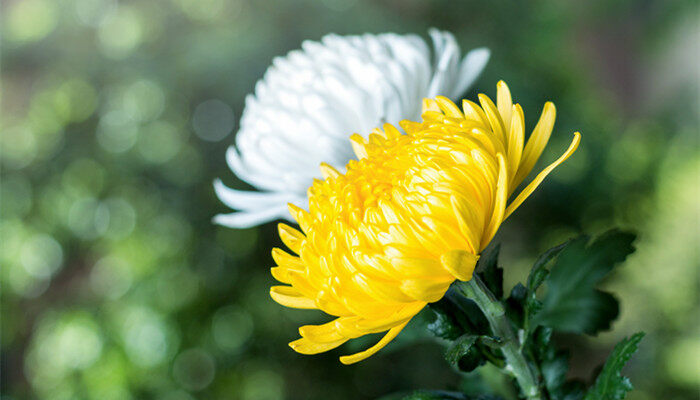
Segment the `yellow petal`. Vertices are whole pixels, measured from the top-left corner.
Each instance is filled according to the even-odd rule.
[[[403,276],[408,277],[433,276],[440,272],[440,265],[435,259],[406,257],[397,257],[391,259],[392,266]]]
[[[279,248],[273,248],[271,253],[273,259],[278,266],[288,267],[293,269],[302,270],[304,269],[304,264],[300,258],[290,254]]]
[[[357,134],[350,135],[351,144],[354,152],[358,158],[358,159],[362,159],[367,157],[367,153],[365,147],[366,142],[363,137]]]
[[[455,215],[457,224],[461,232],[466,239],[468,249],[474,252],[478,251],[477,246],[478,238],[477,240],[476,228],[480,225],[473,211],[466,202],[461,200],[455,196],[451,196],[451,204],[454,215]]]
[[[289,343],[289,346],[295,351],[299,353],[308,355],[321,353],[335,348],[343,344],[348,340],[346,338],[331,342],[325,342],[321,343],[312,341],[306,338],[301,338]]]
[[[378,301],[385,303],[397,303],[411,301],[412,299],[404,294],[394,282],[381,281],[376,279],[371,279],[360,273],[357,273],[352,276],[352,280],[365,294]]]
[[[359,319],[356,323],[356,329],[370,333],[376,333],[388,330],[409,320],[424,308],[427,303],[425,302],[413,302],[404,307],[400,310],[389,317],[369,320],[367,319]]]
[[[443,96],[437,96],[435,99],[439,106],[446,116],[454,118],[458,118],[460,119],[464,117],[464,116],[457,106],[453,102],[447,98]]]
[[[483,94],[479,94],[478,97],[481,105],[487,117],[490,126],[494,136],[501,142],[501,147],[505,148],[507,144],[507,139],[504,124],[499,114],[498,110],[489,97]]]
[[[350,316],[354,314],[344,305],[340,302],[334,294],[330,291],[322,290],[318,292],[316,299],[316,303],[319,309],[320,309],[328,314],[336,316]]]
[[[390,139],[395,138],[401,136],[401,132],[396,128],[392,125],[387,123],[383,125],[383,130],[387,139]]]
[[[366,350],[352,355],[345,356],[339,357],[342,364],[349,365],[361,361],[375,354],[384,347],[396,337],[406,325],[408,321],[400,325],[389,330],[387,333],[378,343]]]
[[[526,145],[523,153],[522,160],[515,177],[515,181],[514,185],[519,185],[530,172],[538,160],[548,142],[550,136],[556,119],[556,109],[553,103],[547,102],[544,107],[542,114]]]
[[[470,119],[479,122],[487,127],[488,121],[486,116],[480,106],[473,102],[465,99],[462,104],[462,108],[466,119]]]
[[[497,107],[505,128],[508,128],[511,124],[512,107],[513,107],[511,94],[507,85],[502,79],[497,84]]]
[[[285,286],[280,285],[276,286],[272,286],[270,290],[270,295],[274,301],[284,306],[303,309],[316,309],[317,307],[315,301],[304,296],[296,289],[290,286]]]
[[[334,178],[332,179],[334,179],[341,175],[334,167],[324,162],[323,161],[320,165],[320,167],[321,173],[324,179]]]
[[[271,273],[273,277],[273,278],[282,283],[291,284],[292,280],[290,274],[291,270],[289,268],[285,267],[281,267],[277,266],[279,267],[272,267],[271,269]]]
[[[454,279],[452,277],[442,280],[435,280],[423,277],[423,278],[403,280],[400,285],[401,291],[413,299],[423,302],[434,302],[439,300],[447,290]]]
[[[440,108],[437,103],[434,99],[424,98],[422,102],[422,109],[421,114],[423,114],[428,111],[439,112],[440,112]]]
[[[292,217],[296,220],[303,232],[308,232],[311,220],[311,216],[310,216],[309,212],[291,203],[288,203],[288,209]]]
[[[452,250],[442,255],[440,259],[443,266],[446,269],[456,278],[463,281],[467,281],[471,279],[476,263],[479,258],[479,256],[463,250]]]
[[[420,130],[422,125],[421,123],[413,121],[407,120],[403,120],[399,122],[399,126],[408,134],[410,135]]]
[[[576,150],[580,142],[580,133],[575,131],[573,140],[566,152],[553,163],[539,173],[531,183],[519,193],[515,200],[506,208],[504,220],[506,218],[520,206],[539,185],[544,180],[548,174],[572,155]]]
[[[301,336],[317,343],[327,343],[347,339],[340,334],[336,328],[336,321],[334,320],[327,323],[319,325],[306,325],[299,328],[299,332]]]
[[[305,239],[305,235],[301,232],[284,223],[278,224],[278,229],[279,235],[282,241],[289,249],[298,254],[299,254],[301,245],[304,239]]]
[[[512,105],[512,116],[510,126],[508,133],[508,148],[507,152],[509,175],[510,182],[509,189],[509,195],[514,190],[517,185],[515,180],[515,176],[518,170],[522,156],[524,140],[524,114],[522,109],[519,104]]]
[[[499,154],[498,156],[499,166],[498,180],[497,185],[495,201],[492,215],[487,228],[482,239],[479,251],[483,250],[491,240],[495,234],[503,220],[507,199],[507,172],[503,155]]]

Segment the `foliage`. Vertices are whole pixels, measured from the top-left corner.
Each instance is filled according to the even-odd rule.
[[[619,400],[623,399],[630,390],[632,390],[632,385],[627,377],[620,376],[622,369],[632,356],[637,350],[644,333],[637,333],[625,339],[616,345],[597,378],[594,385],[587,394],[585,400],[595,400],[600,399]]]
[[[635,235],[617,230],[611,230],[592,240],[586,236],[575,238],[544,252],[535,262],[525,285],[518,283],[504,300],[502,271],[498,266],[499,246],[494,246],[480,258],[476,269],[483,278],[483,282],[496,298],[506,305],[506,314],[519,333],[520,350],[529,360],[548,398],[554,400],[577,400],[604,399],[622,399],[631,386],[629,379],[620,377],[620,370],[635,351],[643,334],[637,334],[618,345],[595,382],[586,393],[586,383],[568,379],[569,357],[566,351],[557,349],[553,336],[554,332],[568,332],[593,334],[609,326],[617,314],[617,302],[610,296],[595,287],[597,283],[632,252]],[[430,324],[431,331],[439,337],[450,342],[444,358],[460,371],[469,372],[489,361],[498,368],[505,368],[504,356],[499,349],[503,338],[492,337],[484,323],[485,317],[478,307],[454,307],[460,300],[452,295],[431,306],[437,318]],[[539,286],[544,286],[545,292],[538,295]],[[462,304],[472,304],[471,300],[461,299]],[[483,321],[480,325],[464,321]]]
[[[559,253],[557,260],[544,281],[547,291],[536,312],[529,315],[532,320],[528,327],[543,325],[561,331],[594,334],[601,330],[609,329],[612,321],[617,317],[619,310],[618,302],[611,294],[595,289],[595,285],[612,270],[615,265],[623,260],[634,251],[631,244],[636,236],[632,234],[616,231],[609,231],[587,246],[589,239],[584,236],[576,239],[567,244]],[[529,279],[530,293],[535,290],[541,278],[532,275]],[[544,269],[533,269],[535,275]]]

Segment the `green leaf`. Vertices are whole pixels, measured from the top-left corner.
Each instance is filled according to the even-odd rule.
[[[508,318],[516,324],[519,329],[523,327],[525,312],[525,304],[528,294],[528,290],[520,282],[514,286],[505,302],[505,307]]]
[[[542,361],[540,366],[545,386],[550,394],[558,393],[566,381],[566,377],[569,366],[568,364],[569,360],[568,353],[560,351],[554,354],[549,359]]]
[[[622,400],[633,387],[629,380],[621,375],[622,369],[632,356],[637,350],[640,342],[644,336],[644,332],[640,332],[624,339],[616,345],[595,382],[588,392],[585,398],[587,400]]]
[[[619,312],[618,301],[611,295],[596,289],[595,285],[617,265],[635,250],[632,245],[635,235],[614,229],[604,234],[588,245],[589,239],[585,235],[569,242],[560,251],[556,261],[549,274],[544,281],[547,289],[539,311],[539,305],[535,302],[531,310],[531,329],[539,325],[551,327],[559,331],[594,334],[608,328]],[[534,288],[537,282],[534,277],[531,283]]]
[[[583,400],[585,393],[585,386],[583,382],[576,380],[570,380],[565,383],[557,397],[553,397],[552,400]]]
[[[435,318],[427,327],[430,332],[436,336],[446,340],[455,340],[464,332],[457,320],[455,315],[453,315],[453,309],[447,300],[444,299],[438,302],[430,304],[430,308],[433,312]]]
[[[469,353],[474,351],[474,346],[480,336],[474,335],[466,334],[455,340],[445,353],[445,357],[448,362],[454,365],[458,363],[461,358]]]
[[[550,328],[539,326],[534,332],[531,339],[532,345],[533,350],[536,358],[540,361],[546,360],[554,350],[554,348],[550,346],[553,330]]]
[[[526,344],[527,348],[531,349],[533,357],[539,366],[543,383],[551,400],[581,400],[585,392],[585,386],[582,381],[574,380],[565,380],[568,373],[569,352],[555,349],[551,341],[553,330],[550,328],[539,326],[533,333],[530,339]]]
[[[403,397],[402,400],[470,400],[467,396],[461,393],[455,392],[442,391],[434,390],[419,390]]]
[[[529,274],[527,281],[527,289],[533,292],[536,291],[548,275],[549,271],[545,268],[550,261],[558,255],[565,248],[569,241],[568,241],[546,251],[539,256]]]
[[[467,372],[472,371],[485,362],[481,352],[477,345],[477,342],[480,338],[480,336],[467,334],[462,336],[453,342],[445,353],[445,357],[448,362],[462,371]]]
[[[558,350],[552,345],[551,341],[553,330],[550,328],[540,326],[534,332],[531,340],[528,344],[533,351],[534,357],[538,363],[542,376],[544,385],[553,400],[558,400],[564,398],[562,395],[564,386],[567,384],[566,378],[568,367],[569,356],[567,352]]]
[[[489,331],[489,327],[488,322],[482,312],[473,301],[462,296],[451,288],[440,301],[434,303],[430,303],[429,307],[435,315],[435,320],[428,325],[428,329],[435,335],[441,338],[452,341],[466,333],[478,335],[486,335]]]
[[[503,286],[503,269],[498,266],[498,258],[500,250],[500,243],[482,252],[475,268],[482,280],[489,289],[498,299],[502,298],[504,293]]]
[[[486,395],[471,396],[456,392],[452,392],[436,390],[419,390],[403,397],[402,400],[502,400],[501,397]]]

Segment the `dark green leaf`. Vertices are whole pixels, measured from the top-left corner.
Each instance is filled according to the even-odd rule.
[[[485,361],[480,350],[476,344],[480,337],[475,335],[466,334],[454,341],[445,353],[445,357],[448,362],[462,371],[469,372],[473,370],[484,363]]]
[[[567,352],[557,352],[554,356],[541,362],[541,371],[545,386],[547,388],[548,392],[553,394],[559,392],[566,380],[566,376],[568,369],[568,364],[569,358]]]
[[[454,310],[446,299],[444,299],[438,302],[430,304],[430,309],[433,311],[435,318],[427,327],[430,332],[436,336],[446,340],[455,340],[464,332],[457,320],[457,318],[454,314]]]
[[[463,334],[468,333],[478,335],[486,335],[489,331],[488,321],[475,303],[461,295],[451,288],[440,301],[429,304],[430,309],[435,313],[436,317],[434,321],[428,325],[428,329],[437,336],[447,340],[454,340]]]
[[[553,329],[541,326],[537,328],[532,336],[532,347],[535,355],[537,359],[541,361],[546,359],[549,357],[549,353],[553,351],[553,347],[551,345],[551,340]]]
[[[637,350],[640,342],[644,335],[643,331],[623,340],[616,345],[595,382],[588,392],[585,398],[587,400],[622,400],[632,388],[629,379],[621,375],[622,369],[632,356]]]
[[[565,383],[563,387],[562,387],[558,396],[552,398],[552,400],[582,400],[585,394],[585,386],[582,381],[574,380],[570,380]]]
[[[403,397],[402,400],[502,400],[501,397],[486,395],[469,396],[462,393],[434,390],[419,390]]]
[[[526,299],[529,291],[519,282],[511,291],[510,295],[505,302],[505,307],[508,318],[516,324],[519,328],[523,327],[524,320],[525,306]]]
[[[549,273],[549,271],[545,268],[550,261],[560,253],[569,242],[568,241],[550,249],[541,254],[536,261],[528,277],[527,284],[527,288],[532,292],[536,291],[543,282]]]
[[[454,365],[456,365],[463,356],[467,355],[470,351],[474,352],[474,346],[480,336],[473,335],[467,334],[462,336],[453,342],[445,353],[445,357],[448,362]]]
[[[503,286],[503,269],[498,266],[498,258],[500,250],[500,244],[499,244],[483,251],[476,265],[476,270],[483,281],[489,289],[498,299],[502,298],[504,293]]]
[[[616,230],[612,230],[604,234],[587,246],[588,237],[584,236],[571,241],[561,250],[557,259],[545,281],[547,290],[542,302],[541,309],[537,312],[537,304],[530,310],[535,313],[530,326],[534,328],[538,325],[548,326],[560,331],[579,333],[583,332],[593,334],[610,327],[611,322],[617,317],[619,309],[616,299],[611,295],[596,289],[595,285],[635,249],[631,246],[635,235]]]
[[[528,348],[531,349],[533,357],[539,366],[544,385],[551,400],[582,400],[584,387],[582,383],[577,381],[566,381],[569,357],[568,352],[559,350],[554,347],[551,341],[553,332],[551,328],[540,326],[535,330],[527,344]]]
[[[420,390],[403,397],[402,400],[470,400],[467,396],[461,393],[455,392],[442,391],[434,390]]]

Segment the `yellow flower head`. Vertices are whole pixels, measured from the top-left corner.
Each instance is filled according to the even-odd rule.
[[[296,256],[277,248],[271,251],[277,266],[271,269],[273,277],[286,285],[271,287],[271,297],[284,306],[308,309],[319,309],[337,318],[325,324],[302,326],[299,330],[301,338],[289,344],[295,351],[305,354],[325,352],[362,335],[388,331],[377,344],[366,350],[340,359],[345,365],[358,362],[374,354],[392,340],[427,303],[438,301],[456,279],[470,280],[480,252],[487,246],[501,224],[534,190],[551,171],[575,152],[581,136],[576,131],[572,144],[561,157],[545,169],[507,205],[508,197],[530,172],[548,142],[555,119],[555,106],[546,102],[543,112],[526,145],[524,141],[524,118],[521,106],[512,103],[510,91],[504,82],[498,82],[497,105],[484,95],[479,95],[480,105],[465,100],[461,109],[445,97],[424,100],[423,122],[401,121],[405,136],[389,123],[371,133],[367,141],[357,134],[350,137],[359,161],[349,161],[345,175],[325,164],[320,167],[325,179],[316,181],[308,191],[309,211],[290,205],[291,212],[302,231],[283,224],[279,226],[280,238]]]

